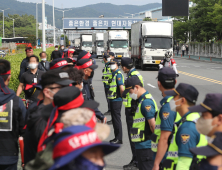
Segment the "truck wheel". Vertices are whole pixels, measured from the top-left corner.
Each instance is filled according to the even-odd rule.
[[[145,66],[143,63],[143,60],[141,60],[141,69],[144,71],[146,67]]]

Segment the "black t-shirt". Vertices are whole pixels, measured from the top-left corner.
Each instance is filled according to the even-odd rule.
[[[61,58],[62,56],[61,52],[59,51],[53,51],[51,55],[51,60],[58,59],[56,58]]]
[[[24,85],[28,84],[30,85],[34,83],[38,83],[41,78],[42,74],[44,74],[44,71],[38,70],[37,70],[36,74],[31,73],[31,72],[29,69],[28,71],[22,74],[20,82],[24,84]],[[26,94],[26,99],[32,100],[33,101],[37,100],[37,98],[40,92],[40,90],[36,89],[35,90],[35,91],[31,97],[28,97]]]

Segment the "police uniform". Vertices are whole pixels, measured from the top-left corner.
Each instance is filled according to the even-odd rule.
[[[147,120],[155,118],[155,114],[158,110],[156,103],[151,94],[147,91],[143,94],[136,100],[137,104],[137,108],[135,111],[133,118],[133,124],[131,128],[131,141],[135,143],[136,155],[138,163],[138,166],[140,170],[151,170],[153,166],[153,153],[151,150],[151,142],[150,138],[152,134],[149,124]],[[134,88],[136,84],[137,85],[141,85],[140,79],[136,76],[127,79],[125,85],[126,90],[125,90],[123,94],[124,98],[125,96],[129,91],[129,90]]]
[[[122,144],[122,130],[121,113],[122,103],[122,99],[120,91],[120,86],[123,85],[124,87],[124,78],[122,74],[118,68],[117,70],[112,72],[112,78],[109,83],[109,89],[107,97],[110,101],[111,114],[113,125],[115,138],[109,142],[114,143]],[[117,63],[118,65],[118,60],[116,59],[115,59],[108,64],[113,64]]]
[[[102,81],[104,85],[104,89],[107,101],[108,107],[108,112],[106,113],[111,112],[110,104],[110,100],[107,98],[107,94],[109,89],[109,80],[113,79],[112,78],[112,72],[109,66],[109,62],[108,62],[106,63],[105,64],[105,68],[104,66],[103,72]],[[107,57],[108,58],[110,57],[106,54],[105,53],[104,57],[107,61]]]
[[[160,101],[161,107],[156,116],[156,123],[154,133],[152,136],[152,150],[154,153],[154,159],[155,159],[158,148],[157,145],[158,147],[159,138],[160,140],[161,131],[164,131],[173,132],[174,127],[174,123],[179,121],[181,118],[181,116],[176,112],[171,110],[169,103],[172,99],[173,101],[173,96],[166,96]],[[166,83],[170,81],[170,83],[176,80],[176,74],[172,69],[168,68],[164,68],[160,70],[158,74],[158,81],[164,82]],[[168,142],[168,146],[171,139],[171,136],[169,136]],[[162,161],[166,159],[167,153],[166,153]]]
[[[196,129],[196,123],[197,119],[199,119],[200,115],[196,112],[192,112],[188,111],[174,126],[174,130],[175,132],[172,138],[168,151],[166,160],[163,162],[163,166],[165,170],[172,170],[176,168],[178,161],[179,157],[184,157],[193,158],[193,161],[196,157],[188,150],[193,147],[198,147],[207,145],[207,141],[205,136],[201,134],[200,135]],[[173,96],[179,95],[184,97],[187,100],[193,103],[195,103],[197,99],[198,95],[198,91],[192,86],[184,83],[180,83],[177,88],[171,91],[166,91],[164,92],[166,95]],[[202,159],[204,157],[203,156],[197,156],[198,159]]]
[[[132,101],[132,97],[131,99],[128,92],[125,99],[124,97],[123,100],[123,104],[125,107],[126,122],[127,124],[128,136],[131,148],[133,158],[132,159],[131,163],[129,165],[125,165],[126,167],[133,163],[132,161],[135,161],[135,163],[137,162],[136,157],[135,144],[131,141],[131,137],[130,130],[132,128],[133,122],[133,117],[131,113],[131,107],[132,105],[136,105],[135,107],[137,106],[135,102],[131,103]],[[129,78],[133,76],[138,76],[138,77],[143,86],[144,85],[143,78],[141,74],[140,74],[134,67],[130,69],[130,70],[127,74],[127,76],[125,80],[127,80],[127,78]],[[121,59],[121,65],[127,67],[132,67],[133,65],[131,58],[130,58],[125,57]],[[135,101],[134,99],[133,101]]]

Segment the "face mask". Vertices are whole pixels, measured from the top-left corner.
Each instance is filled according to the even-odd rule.
[[[94,74],[94,69],[91,73],[91,75],[87,78],[91,79],[89,78],[93,78]]]
[[[45,61],[46,61],[46,58],[43,58],[40,60]]]
[[[201,117],[197,120],[196,124],[196,128],[198,132],[202,134],[207,136],[212,130],[215,126],[218,126],[216,125],[212,125],[212,123],[214,119],[215,118],[211,119],[205,119],[202,117]]]
[[[35,69],[36,68],[38,64],[32,63],[30,63],[29,66],[30,69]]]
[[[80,157],[76,158],[75,163],[75,169],[82,170],[103,170],[104,166],[100,166],[95,164],[82,156],[78,156]]]
[[[58,50],[58,48],[55,48],[55,50]]]
[[[115,70],[116,69],[116,65],[114,64],[113,63],[110,67],[111,70]]]
[[[64,48],[65,47],[60,48],[63,50]]]
[[[53,92],[53,97],[56,93],[50,89],[49,90],[52,94]],[[52,100],[55,98],[52,97],[48,97]]]
[[[107,61],[110,62],[111,60],[111,58],[107,58]]]
[[[82,91],[83,89],[83,81],[81,84],[82,88],[79,90]]]
[[[132,100],[137,100],[138,98],[137,92],[136,94],[134,89],[134,92],[129,94],[130,98],[134,99]]]
[[[175,103],[180,100],[183,98],[181,98],[175,101],[173,100],[174,99],[170,100],[169,105],[170,105],[170,109],[175,112],[176,112],[176,107],[180,106],[181,105],[176,105]]]

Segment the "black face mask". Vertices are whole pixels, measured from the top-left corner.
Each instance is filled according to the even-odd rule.
[[[88,77],[89,79],[93,78],[94,74],[94,69],[91,73],[92,74]]]

